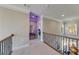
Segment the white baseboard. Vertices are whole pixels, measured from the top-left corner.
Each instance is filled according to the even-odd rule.
[[[23,45],[18,47],[13,48],[12,51],[18,50],[29,46],[29,44],[25,44],[27,45]]]

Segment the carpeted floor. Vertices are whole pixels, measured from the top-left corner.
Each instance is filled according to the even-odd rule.
[[[30,46],[28,47],[23,48],[16,51],[13,51],[12,55],[60,55],[60,53],[59,53],[44,43],[36,39],[34,40],[30,40]]]

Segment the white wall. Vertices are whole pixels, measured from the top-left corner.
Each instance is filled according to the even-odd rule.
[[[3,8],[0,8],[0,37],[6,37],[8,35],[14,33],[15,35],[13,38],[13,50],[15,50],[24,46],[27,46],[29,42],[28,43],[29,39],[29,24],[28,15],[20,12],[7,9]],[[3,38],[1,38],[1,39],[2,39]]]
[[[56,34],[60,34],[61,29],[60,25],[61,27],[61,23],[58,21],[52,20],[54,19],[43,18],[43,32],[49,33],[53,34],[51,33]]]

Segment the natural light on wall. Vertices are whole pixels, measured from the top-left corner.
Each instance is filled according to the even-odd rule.
[[[66,27],[66,31],[67,35],[77,35],[77,24],[67,24]]]
[[[65,34],[64,33],[65,28],[64,30],[64,24],[62,22],[61,27],[61,34]]]

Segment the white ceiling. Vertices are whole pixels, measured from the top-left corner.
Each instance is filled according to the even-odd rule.
[[[8,6],[10,8],[16,9],[18,10],[26,13],[29,10],[39,15],[43,15],[51,18],[55,18],[60,20],[62,20],[62,19],[75,18],[75,17],[79,17],[79,4],[50,4],[48,5],[48,4],[27,4],[24,6],[24,4],[11,4],[11,5],[5,5],[5,6]],[[1,6],[1,5],[0,5]],[[4,5],[3,6],[4,6]]]
[[[39,4],[37,5],[29,5],[28,9],[29,7],[29,11],[30,10],[38,14],[39,14],[53,18],[59,19],[59,20],[63,19],[70,18],[78,17],[79,15],[79,4],[48,4],[50,5],[42,4],[41,5]],[[27,4],[26,6],[28,6]],[[63,15],[64,15],[64,16],[63,17]]]

